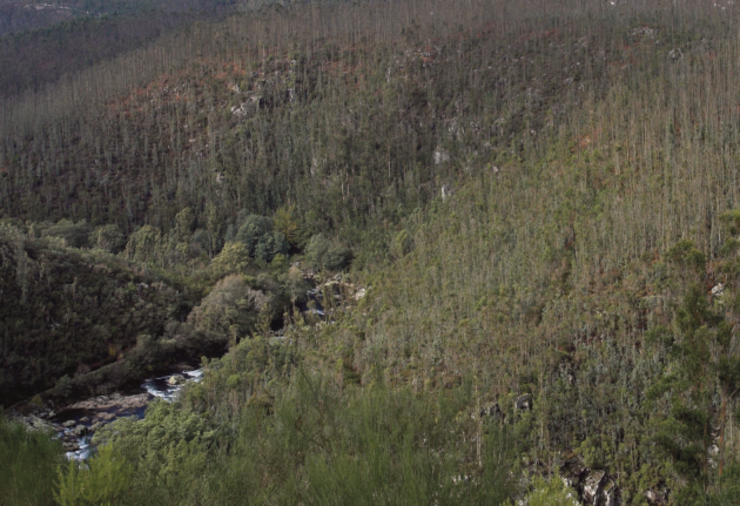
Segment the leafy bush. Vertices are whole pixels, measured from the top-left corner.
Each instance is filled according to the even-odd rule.
[[[156,254],[162,240],[160,231],[149,225],[145,225],[133,233],[129,238],[125,248],[127,259],[140,262],[145,262],[150,259]]]
[[[96,228],[89,236],[89,244],[93,247],[115,253],[121,252],[126,243],[126,239],[119,227],[114,224],[108,224]]]
[[[257,245],[264,236],[272,232],[273,228],[273,224],[271,219],[267,217],[252,214],[247,216],[237,232],[236,239],[244,244],[248,249],[250,256],[254,257]]]
[[[527,495],[526,502],[529,506],[578,506],[577,493],[565,485],[559,476],[555,475],[548,481],[541,477],[535,477],[533,484],[534,490]]]
[[[219,281],[201,303],[192,312],[188,318],[189,322],[199,331],[217,334],[226,339],[238,339],[248,336],[257,326],[260,309],[270,303],[270,297],[260,291],[252,289],[243,276],[231,275]]]
[[[52,438],[50,433],[39,431],[29,431],[21,424],[9,420],[0,412],[0,474],[0,504],[7,506],[38,504],[52,504],[56,470],[63,460],[63,450],[60,442]]]
[[[64,239],[66,246],[78,248],[87,247],[89,244],[89,237],[92,230],[90,226],[85,220],[75,223],[68,219],[63,219],[41,231],[41,237],[55,237]]]
[[[236,239],[245,245],[250,256],[258,259],[266,263],[271,262],[276,255],[281,254],[286,255],[289,251],[290,245],[282,231],[273,230],[273,220],[267,217],[255,215],[248,215],[236,234]]]
[[[254,257],[266,263],[270,263],[277,255],[285,255],[288,253],[290,246],[284,235],[279,232],[272,232],[274,233],[264,235],[260,238],[255,247]]]
[[[99,504],[107,498],[102,492],[108,493],[107,500],[125,504],[197,504],[198,490],[206,488],[203,480],[207,465],[208,450],[215,440],[215,432],[204,417],[176,403],[157,401],[149,405],[144,420],[129,418],[121,419],[106,427],[96,434],[94,441],[108,450],[103,451],[100,459],[93,459],[88,473],[78,473],[77,479],[90,490],[85,499],[94,497],[93,492],[105,499],[90,504]],[[117,468],[123,473],[126,490],[119,487],[119,480],[106,479],[107,471]]]
[[[275,229],[283,234],[288,242],[291,244],[298,245],[300,234],[296,220],[294,217],[296,210],[294,205],[284,206],[278,209],[275,214],[274,223]]]
[[[59,480],[59,491],[55,495],[57,502],[62,506],[95,506],[116,504],[118,499],[124,495],[130,485],[131,470],[121,455],[116,452],[112,446],[101,446],[97,454],[83,465],[73,460],[69,461],[66,467],[61,467],[58,472]]]
[[[290,299],[294,304],[307,302],[307,291],[311,289],[310,285],[305,279],[301,270],[294,266],[291,266],[288,271],[283,283],[285,292],[289,295]]]
[[[241,242],[227,242],[219,255],[215,257],[210,265],[211,272],[215,278],[221,278],[227,275],[234,274],[244,274],[250,266],[250,256],[247,247]]]
[[[306,248],[306,255],[311,265],[318,270],[339,270],[346,266],[350,258],[350,253],[349,249],[335,241],[332,241],[326,238],[321,234],[317,234],[311,238]]]

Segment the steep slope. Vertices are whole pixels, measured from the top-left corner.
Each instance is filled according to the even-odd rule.
[[[365,6],[297,7],[285,13],[269,11],[260,17],[235,17],[225,24],[205,25],[84,75],[48,93],[66,101],[48,100],[41,94],[9,104],[0,158],[5,160],[3,212],[10,216],[56,220],[64,217],[94,223],[114,222],[128,232],[145,221],[167,232],[173,225],[175,214],[189,205],[203,224],[210,203],[226,229],[240,209],[267,215],[290,201],[311,231],[340,232],[347,240],[358,241],[367,227],[386,220],[394,221],[430,199],[446,181],[470,166],[494,163],[499,150],[535,153],[566,123],[569,111],[603,92],[608,65],[623,58],[622,53],[597,42],[590,47],[576,45],[584,33],[606,44],[605,34],[619,29],[605,24],[581,27],[565,10],[555,15],[555,28],[516,12],[504,25],[486,4],[471,4],[470,12],[460,12],[443,3],[424,6],[444,15],[444,24],[419,15],[411,4],[389,4],[385,10]],[[436,148],[451,150],[456,162],[434,163]],[[312,27],[303,21],[313,11],[327,22]],[[440,152],[436,159],[441,162],[449,155]],[[458,29],[457,20],[471,25]]]
[[[2,212],[8,217],[114,223],[130,237],[126,254],[140,263],[189,274],[205,271],[232,274],[216,286],[248,289],[244,269],[268,271],[286,300],[306,291],[301,268],[314,267],[327,319],[288,313],[284,335],[272,336],[267,319],[234,327],[230,353],[205,365],[204,380],[174,406],[158,405],[140,425],[126,420],[100,436],[113,448],[84,471],[70,471],[60,491],[95,490],[95,470],[124,460],[130,486],[107,492],[110,502],[180,504],[282,503],[503,504],[509,500],[578,496],[583,502],[618,500],[626,504],[733,504],[737,496],[740,447],[735,418],[740,374],[739,198],[737,180],[740,140],[737,13],[728,5],[670,2],[585,5],[579,2],[459,2],[411,0],[402,2],[302,5],[195,27],[56,87],[66,104],[38,95],[9,104],[0,137]],[[344,253],[342,241],[353,253],[352,271],[338,278],[316,259],[321,241]],[[222,337],[233,329],[215,310],[211,322]],[[256,238],[281,247],[257,258]],[[7,284],[19,279],[17,267],[6,271]]]
[[[80,375],[121,358],[136,345],[144,334],[159,338],[168,324],[184,320],[193,304],[184,288],[167,279],[143,271],[103,251],[83,252],[44,240],[29,238],[16,229],[3,228],[0,246],[2,257],[2,314],[0,326],[2,338],[0,389],[5,406],[54,386],[59,377]]]

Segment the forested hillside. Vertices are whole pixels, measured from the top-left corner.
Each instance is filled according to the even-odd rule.
[[[736,5],[724,3],[677,1],[630,2],[390,0],[249,5],[224,18],[174,16],[171,27],[81,64],[60,79],[4,76],[0,124],[0,272],[3,405],[40,395],[19,408],[105,393],[177,364],[203,357],[204,380],[189,386],[175,403],[155,402],[141,421],[120,420],[95,434],[102,450],[87,465],[44,465],[57,450],[37,434],[26,435],[9,421],[0,427],[11,462],[0,469],[0,500],[12,504],[514,504],[703,505],[737,505],[740,452],[737,396],[740,388],[740,206],[738,180],[740,157],[740,43]],[[106,39],[115,17],[65,34]],[[33,487],[15,478],[32,468],[41,486]],[[56,65],[81,56],[50,52]],[[14,48],[1,56],[23,70]],[[39,451],[23,453],[30,440]]]
[[[45,85],[73,75],[81,70],[144,47],[163,36],[183,28],[196,21],[222,19],[238,11],[251,11],[260,7],[273,4],[275,0],[252,0],[245,2],[222,0],[207,2],[196,0],[77,1],[73,0],[61,3],[32,3],[20,1],[3,0],[0,4],[0,95],[6,97],[42,90]]]

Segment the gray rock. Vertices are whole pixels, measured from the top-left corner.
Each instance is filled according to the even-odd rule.
[[[450,161],[450,156],[445,149],[438,148],[434,151],[433,158],[434,164],[437,165]]]
[[[69,428],[73,427],[77,425],[77,422],[73,420],[69,420],[61,424],[63,428]]]
[[[569,487],[578,489],[586,473],[586,469],[578,457],[571,457],[564,463],[560,469],[560,474],[563,482]]]
[[[486,407],[482,408],[478,415],[482,418],[487,416],[494,418],[499,419],[503,418],[503,414],[497,402],[496,404]]]
[[[584,481],[582,498],[586,504],[599,505],[599,498],[606,473],[603,471],[595,470],[590,472],[589,472]]]
[[[615,482],[609,479],[605,483],[602,488],[602,494],[603,501],[599,503],[605,506],[617,506],[620,504],[619,495],[619,490],[616,485]]]
[[[82,425],[78,425],[74,428],[73,432],[77,437],[81,437],[87,434],[88,430],[87,426]]]
[[[668,503],[669,489],[663,489],[661,490],[649,490],[645,492],[645,496],[650,504],[657,506],[662,506]]]
[[[185,377],[179,374],[175,374],[170,377],[167,381],[168,384],[173,386],[182,384],[186,381]]]
[[[515,406],[517,410],[531,410],[533,407],[532,398],[532,394],[525,394],[520,396],[515,399]]]
[[[74,452],[79,450],[79,444],[78,444],[74,442],[64,442],[63,445],[64,450],[68,452]]]
[[[576,453],[564,456],[564,462],[558,467],[561,478],[566,485],[575,489],[578,493],[580,504],[598,506],[621,506],[621,492],[615,481],[603,470],[594,470],[587,468],[580,457]]]
[[[679,48],[674,48],[669,51],[668,56],[672,61],[676,61],[683,58],[684,55],[682,50]]]

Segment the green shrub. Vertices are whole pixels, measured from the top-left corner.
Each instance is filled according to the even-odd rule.
[[[560,477],[556,474],[548,481],[541,477],[535,477],[533,484],[534,490],[527,495],[526,502],[529,506],[578,506],[577,493],[565,485],[562,481]]]
[[[273,229],[273,224],[271,219],[267,217],[255,215],[248,215],[243,223],[237,232],[236,239],[244,244],[248,249],[250,256],[254,257],[257,244],[262,240],[263,236],[270,234]]]
[[[286,237],[281,231],[273,230],[273,220],[267,217],[255,215],[248,215],[239,229],[235,238],[245,246],[250,256],[260,260],[265,263],[270,263],[276,255],[281,254],[286,255],[289,251],[290,245]]]
[[[42,237],[55,237],[64,239],[66,246],[78,248],[87,247],[89,244],[89,238],[92,230],[90,226],[85,220],[75,223],[68,219],[64,219],[48,227],[41,232]]]
[[[43,431],[29,431],[22,424],[10,421],[0,412],[0,504],[6,506],[40,504],[52,504],[57,467],[63,462],[63,449],[60,442],[52,438],[51,434]]]
[[[90,245],[93,247],[108,251],[114,253],[120,252],[126,244],[126,238],[118,226],[114,224],[109,224],[103,226],[97,227],[90,235],[88,239]]]
[[[693,242],[689,240],[681,240],[668,250],[666,257],[669,261],[683,271],[690,270],[700,274],[704,271],[707,259],[705,254],[696,248]]]
[[[270,297],[262,292],[251,288],[243,276],[231,275],[219,281],[199,305],[190,314],[188,320],[198,331],[213,333],[221,336],[225,339],[239,339],[247,336],[257,327],[260,310],[270,302]]]
[[[57,502],[62,506],[94,506],[120,504],[118,500],[124,496],[130,484],[131,468],[115,450],[112,446],[101,446],[95,456],[82,465],[76,461],[72,460],[66,466],[59,469],[58,476],[59,491],[55,495]]]
[[[246,246],[241,242],[227,242],[221,252],[212,261],[210,268],[214,278],[221,278],[227,275],[236,274],[245,274],[250,265],[250,257]]]
[[[270,263],[277,255],[286,255],[290,249],[290,245],[283,234],[279,232],[274,232],[270,234],[265,234],[259,238],[254,251],[254,257],[266,263]]]
[[[310,263],[315,269],[322,270],[339,270],[346,266],[350,258],[350,253],[349,249],[338,243],[325,238],[322,234],[317,234],[311,238],[306,248],[306,255]]]

